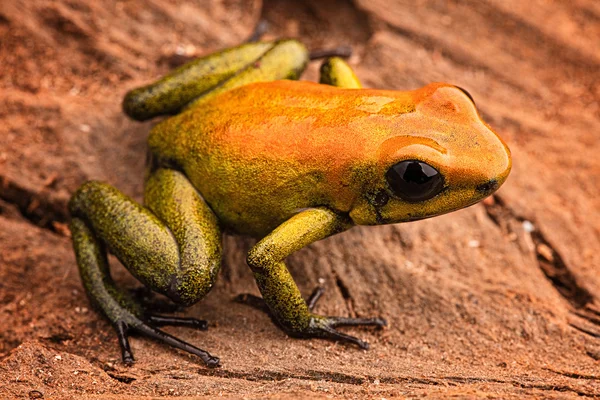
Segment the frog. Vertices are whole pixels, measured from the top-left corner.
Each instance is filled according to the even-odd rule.
[[[264,306],[280,329],[292,337],[328,339],[368,349],[368,343],[339,329],[343,327],[371,326],[382,327],[388,323],[381,317],[322,316],[313,311],[324,290],[321,285],[305,300],[284,261],[291,254],[315,242],[346,231],[353,227],[402,223],[433,217],[470,206],[491,195],[505,182],[511,169],[511,154],[506,144],[481,117],[470,93],[449,83],[431,83],[413,90],[391,90],[364,88],[348,62],[334,52],[322,54],[319,83],[298,80],[313,57],[303,42],[293,39],[252,41],[193,60],[151,84],[127,92],[122,108],[129,117],[140,121],[163,117],[151,130],[148,139],[148,166],[144,181],[143,205],[107,183],[93,180],[83,183],[69,199],[70,229],[79,272],[89,300],[114,326],[125,364],[135,362],[128,340],[133,333],[146,336],[199,357],[208,368],[220,366],[220,358],[159,328],[171,325],[207,330],[207,321],[152,313],[152,309],[113,282],[107,256],[112,253],[144,286],[182,306],[191,306],[206,296],[213,286],[221,266],[223,234],[252,236],[258,242],[247,252],[247,262],[262,297],[243,295],[248,302]]]

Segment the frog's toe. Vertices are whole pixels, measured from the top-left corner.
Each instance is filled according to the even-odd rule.
[[[131,333],[137,333],[146,336],[197,356],[209,367],[218,367],[220,360],[206,351],[173,336],[155,327],[168,325],[192,327],[202,330],[207,330],[207,321],[199,320],[192,318],[187,318],[156,316],[151,316],[147,317],[145,322],[130,315],[126,317],[119,319],[114,323],[122,353],[123,363],[130,364],[134,362],[133,354],[130,347],[128,338]]]
[[[336,317],[327,317],[332,327],[349,326],[373,326],[382,327],[387,326],[387,320],[380,318],[358,318]]]
[[[324,293],[325,291],[324,287],[320,286],[317,286],[306,301],[309,310],[312,311]]]
[[[118,339],[122,352],[122,359],[125,364],[130,365],[134,363],[134,359],[133,354],[130,347],[128,337],[128,328],[127,324],[123,321],[118,321],[114,324]]]
[[[279,321],[270,311],[263,298],[250,294],[240,294],[233,300],[239,303],[244,304],[265,312],[272,318],[275,323],[291,336],[305,338],[320,338],[355,344],[361,348],[368,349],[370,344],[353,336],[338,331],[336,328],[346,326],[371,326],[382,327],[387,326],[386,320],[379,318],[365,318],[329,317],[312,314],[308,328],[298,330],[294,329]],[[326,290],[321,286],[317,286],[313,291],[306,301],[309,312],[313,312],[312,311]]]
[[[369,348],[369,343],[347,334],[338,331],[334,328],[344,326],[372,326],[383,327],[387,325],[387,323],[384,319],[378,318],[358,318],[336,317],[329,317],[315,316],[311,318],[308,332],[301,334],[303,336],[312,336],[343,342],[354,344],[365,350]]]
[[[150,323],[155,326],[173,326],[188,327],[193,329],[202,330],[204,331],[208,329],[208,322],[205,320],[201,320],[194,318],[181,317],[177,317],[157,315],[153,314],[154,315],[148,315],[146,319]]]

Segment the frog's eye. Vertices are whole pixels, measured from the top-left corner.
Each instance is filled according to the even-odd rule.
[[[431,199],[443,190],[444,178],[436,169],[429,165],[418,160],[405,160],[394,165],[386,172],[386,179],[391,189],[396,195],[404,200],[411,202],[417,202]]]
[[[471,101],[474,105],[475,104],[474,100],[470,93],[466,90],[458,86],[456,86],[456,88],[463,92]]]

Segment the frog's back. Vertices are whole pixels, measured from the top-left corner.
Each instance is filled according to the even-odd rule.
[[[411,92],[343,89],[307,82],[277,81],[266,83],[255,83],[218,95],[197,107],[165,121],[154,128],[150,138],[151,150],[179,165],[204,197],[224,224],[236,231],[259,236],[268,232],[301,208],[323,205],[342,211],[349,211],[355,198],[357,181],[351,171],[358,170],[376,156],[378,144],[391,134],[381,121],[398,115],[405,103],[406,113],[414,102]]]

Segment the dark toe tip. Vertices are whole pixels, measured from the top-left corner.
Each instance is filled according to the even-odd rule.
[[[215,368],[220,366],[220,359],[217,357],[212,356],[205,360],[207,367],[211,368]]]
[[[194,325],[195,328],[199,330],[205,331],[208,330],[208,322],[204,320],[195,320]]]
[[[128,365],[133,365],[135,362],[133,355],[129,354],[127,355],[123,355],[122,359],[124,364]]]

